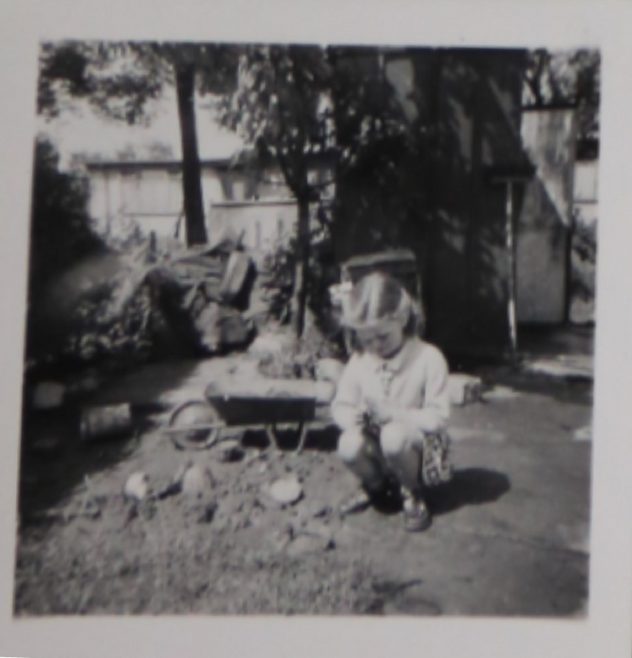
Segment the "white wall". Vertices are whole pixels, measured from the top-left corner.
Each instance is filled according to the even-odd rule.
[[[593,225],[597,222],[598,216],[598,160],[580,161],[576,163],[575,172],[574,198],[575,214],[578,221],[587,225]]]
[[[521,134],[525,148],[536,169],[534,177],[525,185],[525,192],[520,215],[517,220],[516,241],[516,267],[517,321],[523,323],[557,324],[565,321],[567,310],[567,279],[568,231],[571,225],[573,202],[573,182],[575,158],[575,126],[573,110],[552,110],[530,111],[523,113]]]
[[[90,214],[96,221],[96,227],[99,232],[114,237],[122,237],[136,227],[144,234],[148,235],[153,231],[160,237],[175,237],[178,219],[181,215],[183,209],[181,173],[167,169],[149,168],[143,170],[134,168],[127,173],[117,170],[90,170]],[[202,190],[204,205],[207,209],[213,202],[224,199],[223,190],[218,173],[214,169],[206,168],[202,170]],[[178,239],[185,240],[183,221],[181,222]]]
[[[228,202],[216,204],[210,208],[209,217],[209,228],[212,235],[216,235],[221,231],[230,227],[231,231],[239,235],[243,232],[243,244],[251,250],[263,253],[273,248],[278,244],[287,241],[292,235],[297,219],[297,207],[295,202],[291,200],[267,200],[247,202]]]

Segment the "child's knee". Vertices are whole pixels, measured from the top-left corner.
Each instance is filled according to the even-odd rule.
[[[406,427],[398,423],[392,422],[383,426],[380,435],[380,442],[383,454],[387,457],[399,455],[406,451],[409,445],[409,433]]]
[[[361,454],[364,448],[365,438],[360,428],[346,429],[339,438],[337,452],[340,458],[345,462],[353,462],[357,460]]]

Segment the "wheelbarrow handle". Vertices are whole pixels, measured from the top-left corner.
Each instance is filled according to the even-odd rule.
[[[163,431],[167,433],[174,434],[185,432],[201,431],[205,431],[224,428],[228,425],[224,422],[214,422],[216,423],[200,424],[191,425],[176,427],[169,427],[163,428]]]

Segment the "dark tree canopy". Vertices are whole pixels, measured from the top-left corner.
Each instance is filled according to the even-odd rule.
[[[216,105],[217,115],[222,124],[239,133],[246,144],[256,152],[260,164],[271,161],[280,167],[288,186],[296,198],[298,207],[294,317],[297,333],[301,333],[307,296],[310,285],[310,203],[319,202],[326,188],[338,184],[343,176],[362,176],[368,171],[379,175],[384,186],[397,182],[396,165],[417,142],[412,137],[414,130],[396,98],[396,91],[384,74],[382,53],[374,48],[258,45],[243,48],[240,54],[236,89],[232,93],[221,96]],[[310,178],[310,167],[320,159],[326,161],[331,172],[327,181]]]
[[[55,117],[76,99],[84,99],[96,111],[105,117],[133,124],[149,120],[150,102],[160,97],[165,85],[175,86],[175,74],[178,67],[195,66],[199,93],[225,93],[235,86],[237,52],[235,47],[211,44],[142,42],[60,41],[43,43],[40,50],[37,104],[38,112],[45,117]]]
[[[91,222],[88,211],[88,192],[86,180],[75,174],[59,171],[59,155],[53,145],[45,139],[39,139],[36,144],[35,152],[32,196],[30,257],[31,269],[30,290],[35,295],[48,283],[51,278],[65,270],[70,264],[103,248],[103,244],[91,228]]]
[[[207,240],[204,216],[196,132],[194,95],[196,87],[202,93],[226,93],[234,84],[237,62],[236,48],[221,45],[188,43],[184,44],[141,42],[106,42],[66,41],[43,44],[40,55],[40,71],[37,100],[38,112],[47,118],[56,116],[75,99],[83,99],[98,113],[108,118],[134,124],[150,121],[150,103],[161,95],[165,85],[175,87],[178,99],[178,115],[180,119],[183,168],[183,194],[188,244],[203,243]]]

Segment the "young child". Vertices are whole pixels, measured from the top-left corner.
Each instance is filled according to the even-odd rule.
[[[405,528],[411,532],[427,529],[431,519],[424,498],[424,488],[448,481],[453,473],[448,458],[449,439],[445,430],[449,415],[448,368],[442,353],[434,346],[420,339],[417,333],[420,313],[407,291],[393,278],[383,273],[372,273],[362,278],[353,288],[343,311],[343,324],[351,330],[358,351],[350,358],[340,379],[332,406],[333,419],[343,431],[339,440],[338,453],[343,462],[360,481],[364,491],[346,506],[349,511],[363,509],[395,483],[400,487]]]

